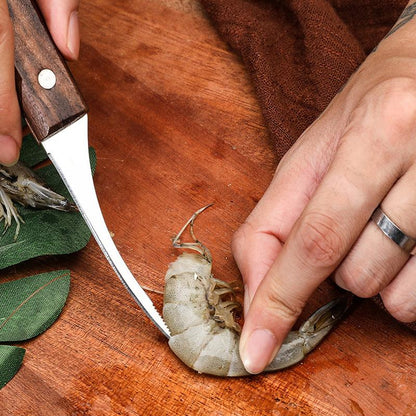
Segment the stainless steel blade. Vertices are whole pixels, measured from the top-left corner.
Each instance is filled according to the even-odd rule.
[[[123,260],[111,237],[103,217],[96,194],[91,172],[88,148],[88,129],[87,114],[80,119],[53,135],[42,141],[45,150],[58,171],[102,251],[120,279],[137,303],[165,336],[170,339],[170,331],[154,306],[151,300],[138,283]]]

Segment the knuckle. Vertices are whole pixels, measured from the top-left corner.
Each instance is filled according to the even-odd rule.
[[[392,290],[388,291],[384,291],[381,295],[384,304],[389,313],[397,320],[403,322],[412,322],[416,320],[416,293],[401,293],[396,290]]]
[[[378,294],[382,286],[384,272],[382,270],[375,267],[369,267],[365,265],[347,263],[342,265],[337,272],[337,278],[343,282],[343,286],[357,296],[363,298],[368,298]]]
[[[239,253],[245,250],[249,236],[249,235],[253,233],[253,228],[251,224],[249,222],[245,221],[235,232],[232,237],[231,244],[231,246],[232,252],[234,256]]]
[[[348,124],[347,134],[339,142],[348,141],[351,137],[364,137],[373,148],[377,148],[378,154],[385,164],[398,159],[398,152],[403,157],[415,153],[414,138],[416,131],[416,78],[403,76],[385,79],[369,90],[359,102],[356,108],[352,111]],[[394,160],[392,158],[394,151]]]
[[[413,135],[408,133],[414,132],[416,127],[416,80],[409,77],[396,78],[388,79],[379,84],[376,94],[378,97],[375,108],[378,113],[378,119],[383,123],[383,138],[388,146],[393,146],[402,145],[413,139]]]
[[[320,213],[309,213],[304,218],[300,225],[297,235],[297,251],[302,260],[307,266],[334,267],[338,264],[345,248],[344,240],[340,231],[338,223],[334,219],[327,215]]]
[[[403,133],[403,129],[406,129],[410,125],[414,126],[414,122],[416,113],[416,85],[415,81],[409,78],[401,78],[392,80],[386,81],[388,83],[385,94],[383,97],[382,111],[381,116],[385,119],[389,119],[392,127],[393,133]],[[392,137],[401,136],[401,134],[393,134]]]
[[[275,316],[286,321],[291,322],[295,321],[300,315],[304,307],[305,302],[297,300],[292,297],[284,297],[280,292],[275,290],[268,291],[267,298],[268,296],[267,303],[270,310],[272,310]]]

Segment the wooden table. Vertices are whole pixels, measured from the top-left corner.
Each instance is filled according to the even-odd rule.
[[[80,12],[83,39],[80,61],[71,65],[90,108],[90,142],[97,149],[98,165],[95,180],[103,211],[120,251],[140,283],[158,291],[163,290],[163,277],[167,266],[179,252],[170,247],[170,239],[196,209],[212,201],[216,205],[202,215],[196,225],[198,235],[212,251],[216,275],[228,281],[238,279],[238,271],[230,252],[230,241],[233,233],[257,203],[272,177],[276,161],[252,88],[241,62],[220,39],[196,0],[83,0]],[[199,375],[186,367],[171,353],[166,341],[129,296],[104,259],[95,242],[91,240],[86,249],[73,255],[37,259],[5,270],[5,278],[16,278],[54,269],[69,268],[72,273],[72,286],[68,301],[60,318],[46,333],[23,345],[27,348],[24,365],[17,375],[0,393],[0,414],[17,416],[104,415],[416,415],[416,347],[414,335],[368,301],[359,302],[346,319],[303,363],[285,371],[248,378],[228,379]],[[313,295],[304,317],[338,292],[327,282]],[[162,295],[150,292],[156,307],[161,311]]]

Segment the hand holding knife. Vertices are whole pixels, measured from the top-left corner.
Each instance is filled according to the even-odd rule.
[[[137,282],[120,255],[109,233],[102,215],[96,195],[92,178],[88,152],[88,131],[87,108],[68,68],[53,42],[35,5],[32,0],[7,0],[15,32],[15,63],[18,93],[26,120],[36,139],[42,144],[63,180],[86,222],[100,247],[122,282],[139,305],[164,335],[170,339],[170,332],[151,300]]]

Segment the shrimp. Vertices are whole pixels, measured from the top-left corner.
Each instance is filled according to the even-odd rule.
[[[30,207],[42,209],[49,208],[64,211],[72,211],[76,210],[76,206],[64,197],[56,193],[46,186],[44,182],[30,169],[21,162],[17,162],[14,166],[8,167],[0,164],[0,222],[4,220],[5,231],[12,225],[13,219],[17,225],[15,235],[16,240],[20,229],[20,223],[24,222],[22,218],[19,214],[14,204],[16,202],[26,207]]]
[[[222,376],[236,377],[250,375],[245,369],[239,354],[240,327],[233,314],[242,307],[236,299],[235,292],[230,284],[213,277],[211,273],[212,265],[212,258],[209,250],[195,237],[193,229],[194,219],[210,205],[196,211],[173,240],[173,247],[191,249],[194,253],[184,252],[169,267],[165,277],[163,317],[171,332],[169,343],[171,349],[183,363],[200,373]],[[291,331],[284,341],[281,348],[265,371],[269,372],[289,367],[303,360],[306,355],[316,347],[319,343],[341,319],[351,304],[352,297],[346,296],[334,300],[319,309],[304,322],[297,331]],[[189,224],[190,234],[194,241],[190,243],[180,243],[180,237]]]

